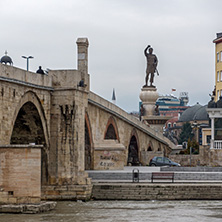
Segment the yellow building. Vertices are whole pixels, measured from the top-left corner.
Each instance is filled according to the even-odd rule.
[[[209,138],[211,138],[210,141],[211,141],[210,146],[211,149],[222,149],[222,109],[220,103],[222,102],[217,102],[219,100],[222,95],[222,33],[217,33],[217,38],[212,42],[215,43],[215,96],[214,101],[216,102],[215,106],[210,107],[209,105],[207,109],[207,110],[209,117],[211,120],[211,135],[209,135],[210,131],[206,129],[203,133],[204,141],[203,145],[205,145],[209,144]]]
[[[213,39],[213,43],[215,43],[215,76],[215,94],[216,94],[215,98],[215,102],[218,101],[220,96],[222,96],[222,33],[217,33],[217,37],[214,41]]]

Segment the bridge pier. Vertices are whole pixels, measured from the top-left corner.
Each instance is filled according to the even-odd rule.
[[[50,198],[50,195],[54,196],[56,195],[63,199],[69,198],[76,199],[87,199],[90,197],[91,187],[91,181],[88,177],[88,175],[85,171],[85,115],[88,104],[89,84],[88,67],[88,39],[82,38],[77,40],[78,50],[78,70],[50,71],[49,75],[54,77],[57,81],[52,81],[53,88],[52,97],[51,120],[50,128],[51,134],[49,156],[49,187],[43,187],[43,196]]]

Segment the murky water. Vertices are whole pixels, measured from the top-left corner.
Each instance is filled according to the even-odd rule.
[[[190,222],[194,221],[201,222],[213,222],[222,221],[222,201],[101,201],[79,202],[69,202],[65,201],[63,202],[58,202],[57,208],[53,211],[45,213],[34,215],[8,214],[0,214],[0,221],[3,222],[71,222],[86,222],[90,221],[107,222],[126,222],[130,221],[137,222],[149,221],[162,222],[172,222],[176,221],[183,222]]]

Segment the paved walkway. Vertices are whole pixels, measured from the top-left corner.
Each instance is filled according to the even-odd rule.
[[[128,172],[132,173],[133,169],[137,169],[141,172],[160,172],[160,167],[155,167],[137,166],[139,167],[135,166],[136,167],[127,166],[126,168],[125,166],[123,170],[88,170],[85,172],[91,172],[102,173],[106,172],[104,173],[124,173]]]
[[[138,169],[139,171],[139,181],[142,183],[149,183],[151,182],[151,178],[152,172],[158,172],[163,171],[160,167],[124,167],[124,169],[122,170],[89,170],[87,171],[89,175],[92,179],[93,183],[104,182],[110,183],[114,182],[121,183],[128,183],[132,182],[132,173],[134,169]],[[183,167],[183,171],[175,171],[174,174],[174,183],[222,183],[222,172],[206,172],[196,171],[198,172],[191,171],[187,171]],[[170,170],[173,170],[173,168],[165,167],[164,166],[164,171]],[[172,182],[170,181],[164,180],[166,181],[161,180],[159,181],[154,181],[157,182]]]

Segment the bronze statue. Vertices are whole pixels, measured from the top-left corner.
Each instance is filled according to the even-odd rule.
[[[151,53],[153,53],[153,49],[152,49],[149,44],[145,49],[144,52],[145,55],[147,60],[147,67],[146,72],[145,85],[143,87],[149,86],[148,85],[148,80],[150,75],[150,86],[152,87],[156,87],[153,85],[154,79],[154,74],[156,71],[158,76],[159,74],[156,67],[157,67],[158,61],[157,57],[155,57],[157,56]],[[149,50],[149,53],[147,53],[147,50]]]

